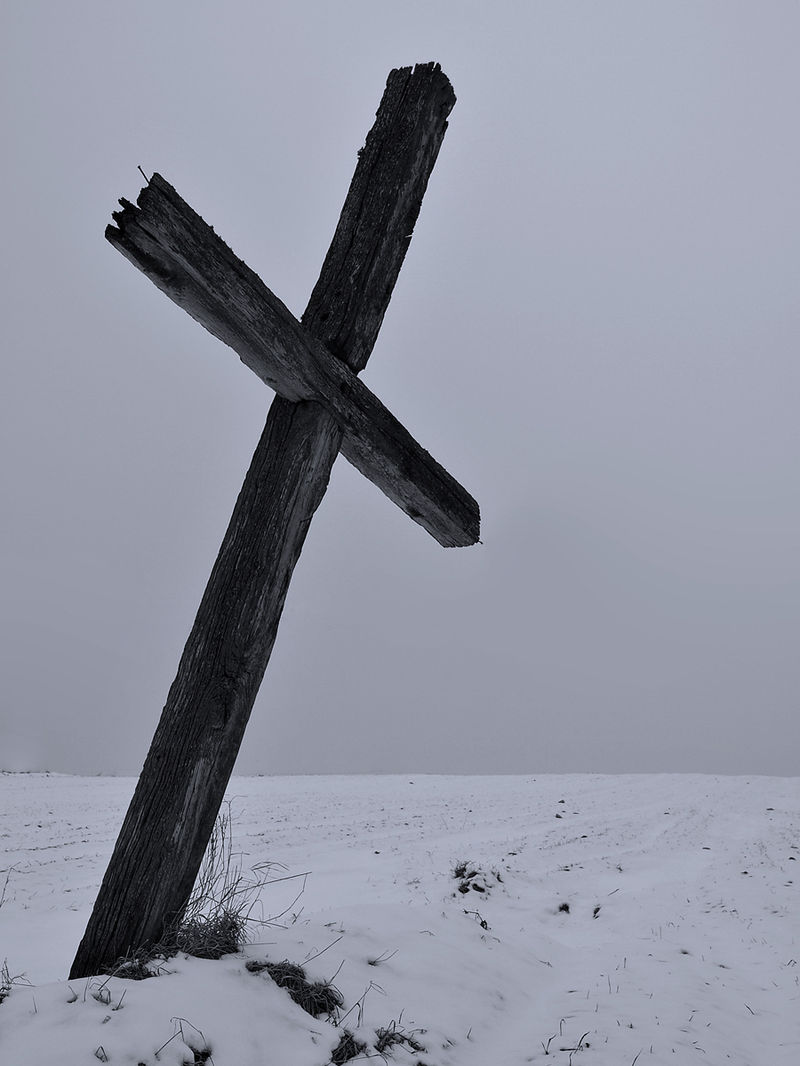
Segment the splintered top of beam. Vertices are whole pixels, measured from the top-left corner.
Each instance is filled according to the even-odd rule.
[[[301,322],[332,352],[357,372],[363,369],[374,344],[413,233],[427,185],[447,128],[447,119],[456,101],[450,82],[436,62],[391,71],[373,125],[361,150],[335,233]]]

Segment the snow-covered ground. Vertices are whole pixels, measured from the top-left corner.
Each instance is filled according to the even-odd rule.
[[[346,1028],[378,1059],[376,1029],[410,1037],[382,1051],[387,1060],[431,1066],[514,1066],[526,1063],[585,1066],[650,1066],[687,1063],[796,1066],[800,1059],[800,779],[687,775],[484,777],[405,776],[237,778],[230,784],[235,844],[248,865],[274,861],[300,877],[267,886],[261,895],[266,914],[285,912],[277,923],[258,927],[246,952],[213,962],[177,956],[160,977],[145,981],[65,981],[133,787],[132,779],[0,774],[0,869],[10,872],[0,916],[0,957],[17,980],[0,1008],[1,1066],[182,1064],[205,1060],[192,1052],[210,1048],[213,1066],[324,1066]],[[266,973],[247,970],[247,960],[304,962],[310,980],[332,980],[344,999],[338,1024],[306,1014]]]

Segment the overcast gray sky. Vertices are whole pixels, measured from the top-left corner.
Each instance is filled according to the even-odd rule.
[[[240,755],[237,772],[442,772],[689,771],[797,774],[800,607],[798,283],[800,274],[799,5],[794,2],[537,3],[199,2],[5,0],[2,19],[3,263],[1,707],[0,767],[110,773],[139,771],[272,395],[235,356],[168,301],[102,238],[118,196],[135,199],[145,171],[159,170],[296,313],[302,312],[329,243],[351,175],[391,67],[438,59],[459,98],[365,381],[481,503],[484,545],[445,551],[340,458],[294,576],[278,640]]]

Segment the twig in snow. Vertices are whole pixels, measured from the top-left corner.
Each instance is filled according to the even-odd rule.
[[[399,949],[396,949],[390,952],[388,950],[376,957],[367,959],[368,965],[373,966],[377,966],[384,962],[388,961],[396,955]]]
[[[327,950],[343,939],[343,935],[340,936],[324,948],[318,952],[305,959],[304,962],[306,964],[321,956]]]

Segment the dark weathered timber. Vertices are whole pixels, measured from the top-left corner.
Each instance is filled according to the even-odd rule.
[[[312,400],[324,406],[344,429],[342,451],[346,458],[444,546],[467,546],[479,538],[479,513],[477,503],[415,440],[347,366],[298,322],[287,308],[159,174],[138,194],[138,207],[122,200],[123,210],[113,214],[118,227],[109,226],[105,235],[120,251],[174,301],[214,335],[235,350],[245,364],[280,395],[289,400]]]
[[[73,979],[98,972],[135,945],[159,940],[187,899],[201,861],[275,637],[288,585],[312,516],[326,488],[331,467],[341,443],[342,430],[332,416],[314,402],[294,403],[276,396],[239,497],[88,926],[71,971]],[[451,86],[437,65],[392,71],[373,127],[360,158],[331,247],[303,318],[304,328],[357,371],[365,365],[377,335],[454,102]]]

